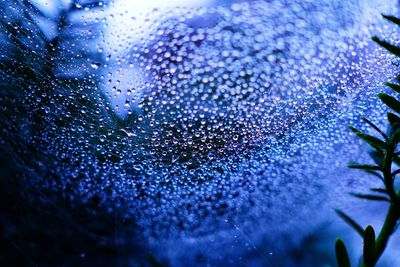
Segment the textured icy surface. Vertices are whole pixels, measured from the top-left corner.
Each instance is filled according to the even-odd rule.
[[[349,207],[349,199],[345,192],[364,187],[370,180],[354,171],[347,171],[346,166],[349,161],[367,161],[365,147],[348,132],[346,125],[351,124],[367,130],[359,121],[362,116],[381,118],[377,123],[384,126],[384,109],[376,100],[375,93],[384,90],[382,82],[394,77],[396,68],[391,57],[369,40],[375,33],[395,42],[398,32],[380,18],[380,13],[395,13],[396,1],[259,1],[202,7],[156,8],[145,14],[138,14],[117,3],[100,14],[87,12],[88,21],[94,18],[104,26],[103,36],[89,44],[87,49],[96,49],[104,62],[97,61],[87,62],[85,71],[90,73],[92,84],[87,87],[81,86],[65,105],[76,105],[81,112],[81,117],[67,117],[67,124],[54,124],[64,107],[49,107],[46,117],[50,125],[40,137],[46,145],[46,153],[58,159],[51,168],[61,179],[57,183],[39,178],[34,182],[37,186],[66,192],[66,197],[78,203],[95,200],[110,213],[116,210],[136,227],[159,253],[182,264],[182,255],[190,248],[194,258],[197,253],[206,256],[211,263],[222,257],[232,257],[235,263],[240,260],[229,254],[247,250],[257,254],[264,263],[268,263],[269,249],[256,247],[265,239],[270,241],[286,232],[309,231],[320,222],[334,218],[332,207]],[[32,88],[33,92],[28,101],[40,101],[40,88]],[[83,101],[75,102],[74,97],[81,97],[96,104],[85,106]],[[61,75],[76,75],[72,69],[60,71]],[[183,243],[166,250],[170,243]],[[219,249],[218,257],[212,249]]]

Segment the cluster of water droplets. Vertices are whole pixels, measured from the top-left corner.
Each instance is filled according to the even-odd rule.
[[[130,123],[120,129],[127,144],[125,151],[137,151],[133,154],[123,154],[122,160],[134,165],[133,181],[137,189],[129,189],[128,194],[148,190],[150,198],[139,202],[135,211],[144,225],[153,221],[155,226],[162,229],[162,222],[171,226],[171,220],[182,228],[197,229],[208,219],[218,221],[220,216],[228,216],[250,210],[273,200],[268,193],[272,183],[284,191],[286,182],[303,181],[300,193],[320,182],[305,182],[313,177],[289,171],[295,160],[288,156],[288,149],[292,149],[296,140],[303,143],[314,135],[327,138],[328,123],[342,115],[353,118],[358,115],[342,113],[367,87],[379,84],[375,73],[368,73],[368,61],[373,59],[370,55],[376,53],[383,56],[368,40],[376,29],[365,14],[349,11],[356,3],[332,6],[319,3],[289,3],[257,1],[251,4],[241,3],[226,7],[192,9],[176,8],[161,12],[155,8],[156,19],[148,20],[147,35],[138,33],[139,37],[135,39],[135,33],[110,32],[123,40],[131,39],[131,43],[120,46],[110,53],[111,64],[103,70],[108,73],[107,82],[103,87],[118,115]],[[290,164],[277,161],[274,157],[290,159]],[[121,20],[130,21],[128,15],[122,14],[116,24]],[[341,9],[349,14],[339,16],[334,13]],[[346,134],[340,133],[340,139],[332,142],[343,142]],[[292,173],[290,178],[279,172]],[[253,198],[258,199],[260,205],[255,205]],[[145,189],[136,185],[147,183]],[[299,169],[305,166],[293,164]],[[322,141],[319,137],[315,145]]]

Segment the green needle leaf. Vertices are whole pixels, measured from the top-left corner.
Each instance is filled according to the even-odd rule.
[[[400,141],[400,129],[397,129],[393,134],[391,138],[393,143],[396,144]]]
[[[387,193],[386,189],[380,188],[371,188],[370,190],[374,192],[380,193],[387,194]]]
[[[374,150],[369,152],[368,152],[371,157],[378,166],[382,166],[384,158],[384,155],[383,155],[376,150]]]
[[[399,57],[400,57],[400,48],[387,42],[383,40],[381,40],[377,37],[375,36],[371,39],[381,46],[393,54]]]
[[[393,90],[398,93],[400,93],[400,85],[388,82],[385,82],[384,84],[389,87]]]
[[[400,160],[399,156],[395,156],[393,159],[394,162],[398,165],[400,165]]]
[[[386,94],[381,93],[377,95],[382,101],[384,103],[390,108],[397,112],[398,113],[400,113],[400,102],[396,100],[396,99],[391,96]]]
[[[400,19],[396,17],[390,15],[386,15],[382,14],[382,17],[400,26]]]
[[[362,237],[364,237],[364,229],[356,222],[350,217],[346,214],[340,210],[339,209],[335,209],[335,211],[338,215],[342,219],[350,226]]]
[[[400,174],[400,169],[399,169],[395,170],[395,171],[391,173],[392,177],[394,177],[399,174]]]
[[[398,125],[400,125],[400,118],[396,115],[390,112],[388,112],[387,115],[388,120],[391,126],[394,127]]]
[[[386,134],[381,130],[380,130],[378,126],[377,126],[369,120],[366,118],[362,118],[362,120],[363,120],[372,127],[385,138],[386,141],[388,141],[388,138]]]
[[[384,180],[381,174],[377,173],[376,171],[366,170],[362,170],[369,174],[375,176],[381,180],[383,181]]]
[[[365,134],[356,129],[356,128],[349,126],[349,127],[358,137],[362,139],[373,147],[377,149],[382,149],[384,150],[388,148],[388,145],[383,141],[373,136]]]
[[[375,232],[372,226],[368,225],[365,231],[364,239],[363,256],[364,264],[367,266],[374,266],[375,260]]]
[[[351,266],[347,250],[344,243],[341,239],[337,238],[336,241],[335,246],[336,256],[338,267],[351,267]]]
[[[363,194],[355,193],[350,193],[350,195],[351,195],[358,198],[363,199],[370,200],[381,201],[385,201],[389,202],[391,201],[387,198],[382,196],[376,195]]]
[[[370,171],[377,171],[375,170],[381,171],[381,167],[373,165],[363,164],[349,164],[348,167],[354,169],[360,169]]]

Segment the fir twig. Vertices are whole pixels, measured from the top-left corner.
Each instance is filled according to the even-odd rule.
[[[352,195],[362,199],[384,201],[389,202],[389,208],[382,228],[377,237],[375,239],[375,232],[372,226],[368,226],[365,231],[352,219],[341,211],[337,211],[339,216],[364,238],[363,260],[360,266],[367,267],[374,267],[383,253],[391,236],[395,231],[397,223],[400,219],[400,190],[396,193],[394,186],[395,176],[400,173],[400,169],[391,172],[393,164],[399,162],[397,149],[400,141],[400,117],[390,112],[387,115],[389,126],[388,136],[368,119],[362,119],[383,136],[384,140],[365,134],[352,127],[349,128],[360,138],[374,148],[376,153],[370,153],[371,156],[378,165],[354,164],[349,165],[350,168],[365,170],[379,176],[383,182],[384,188],[372,188],[371,191],[384,194],[388,196],[352,193]],[[343,242],[339,239],[336,243],[336,249],[337,261],[339,266],[350,266],[348,260],[347,251]],[[377,95],[384,104],[397,113],[400,113],[400,103],[395,97],[382,93]],[[400,57],[400,48],[376,37],[371,39],[396,56]],[[392,16],[383,15],[384,18],[400,26],[400,19]],[[396,93],[400,93],[400,85],[392,83],[385,83]],[[376,172],[382,172],[382,176]]]

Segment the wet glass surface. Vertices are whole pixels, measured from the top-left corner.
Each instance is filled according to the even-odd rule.
[[[143,255],[150,251],[159,261],[172,266],[334,266],[333,243],[337,235],[353,236],[332,211],[336,206],[357,214],[361,221],[379,224],[383,206],[369,206],[351,199],[347,193],[374,184],[374,180],[346,168],[349,161],[370,161],[362,143],[349,133],[348,124],[368,130],[361,122],[361,116],[373,117],[378,125],[385,126],[385,109],[376,99],[376,93],[387,90],[382,83],[396,76],[397,60],[370,40],[374,34],[397,43],[398,30],[380,17],[380,13],[397,14],[398,3],[394,1],[228,1],[93,1],[0,1],[0,32],[1,136],[2,158],[8,202],[4,204],[7,216],[2,220],[9,230],[4,240],[11,240],[11,250],[26,255],[21,259],[41,266],[61,262],[69,266],[91,266],[101,262],[117,266],[134,266],[148,263]],[[394,251],[399,245],[398,237],[384,258],[383,267],[400,264]],[[41,258],[41,246],[57,243],[50,255]],[[31,228],[38,233],[39,240],[24,233]],[[358,255],[358,240],[354,237],[353,254]],[[13,209],[15,203],[23,203],[21,208]],[[69,242],[83,243],[74,248]]]

